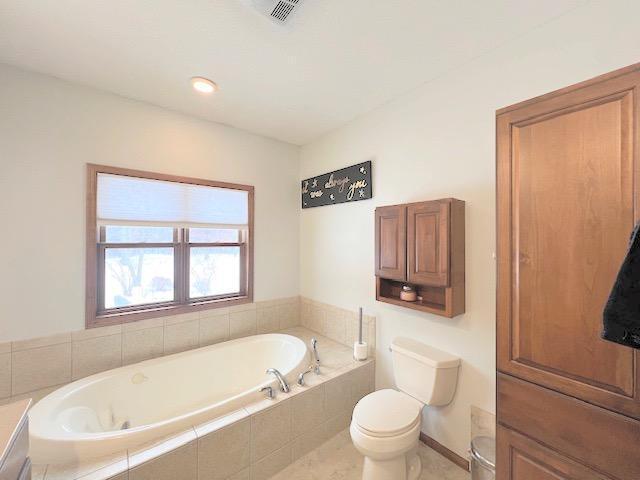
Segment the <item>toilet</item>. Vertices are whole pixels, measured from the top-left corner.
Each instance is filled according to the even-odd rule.
[[[419,342],[409,338],[400,337],[393,340],[391,347],[394,374],[397,390],[387,389],[376,391],[362,398],[357,404],[354,410],[350,427],[350,433],[354,446],[364,457],[363,480],[416,480],[420,475],[422,467],[417,451],[421,427],[421,413],[424,406],[438,406],[450,403],[455,392],[460,361],[458,357]]]

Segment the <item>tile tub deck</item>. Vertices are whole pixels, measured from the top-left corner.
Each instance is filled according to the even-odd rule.
[[[224,416],[137,448],[120,452],[91,462],[71,465],[34,465],[33,480],[229,480],[266,480],[342,431],[349,425],[353,408],[359,399],[374,390],[374,361],[357,362],[353,360],[350,348],[303,327],[294,327],[280,331],[301,338],[308,345],[312,336],[317,338],[322,367],[320,375],[309,374],[305,377],[307,386],[293,385],[290,394],[279,393],[274,400],[264,399]]]

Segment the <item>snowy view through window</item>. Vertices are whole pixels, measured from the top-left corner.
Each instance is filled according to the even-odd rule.
[[[171,302],[175,300],[175,248],[173,244],[174,230],[169,227],[151,227],[109,226],[105,229],[105,244],[127,244],[127,248],[109,247],[105,248],[104,290],[105,294],[104,305],[107,309],[154,303]],[[190,247],[189,278],[188,296],[193,299],[238,293],[240,289],[240,246],[200,246],[196,244]],[[238,238],[238,232],[234,230],[191,229],[191,243],[235,242]],[[129,248],[131,244],[141,244],[133,248]]]

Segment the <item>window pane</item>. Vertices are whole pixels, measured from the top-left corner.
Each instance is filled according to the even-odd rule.
[[[190,247],[190,298],[196,298],[236,293],[240,293],[240,247]]]
[[[234,243],[239,241],[239,230],[234,229],[197,228],[189,228],[189,243]]]
[[[174,300],[174,248],[107,248],[105,252],[105,309],[153,303],[165,302]]]
[[[105,243],[173,243],[173,228],[169,227],[130,226],[105,226]]]

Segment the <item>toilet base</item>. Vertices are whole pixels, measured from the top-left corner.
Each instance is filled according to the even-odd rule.
[[[416,450],[412,451],[404,455],[394,458],[386,460],[375,460],[369,457],[365,456],[364,460],[362,480],[417,480],[422,470],[422,464]]]

